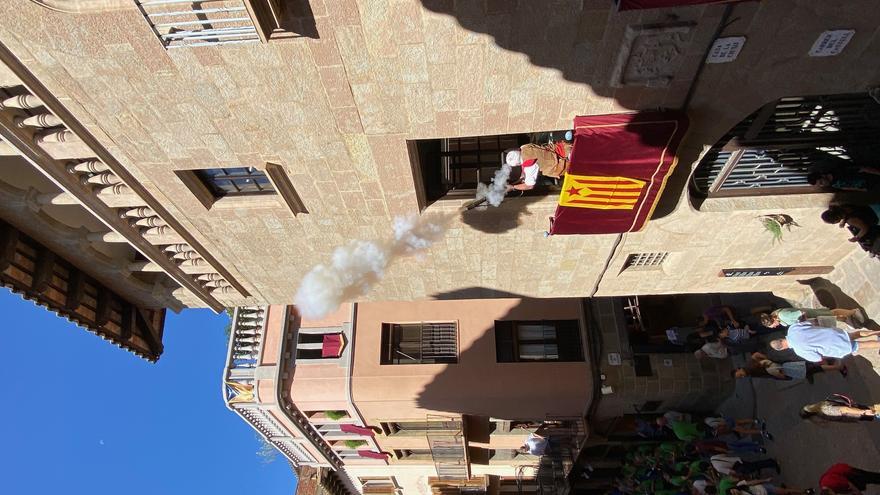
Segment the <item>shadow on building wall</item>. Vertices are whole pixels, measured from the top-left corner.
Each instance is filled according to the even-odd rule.
[[[429,383],[416,398],[418,406],[424,409],[457,414],[513,420],[543,420],[549,416],[581,416],[592,396],[592,381],[586,360],[575,362],[519,362],[497,363],[495,327],[491,326],[482,330],[479,337],[467,349],[460,349],[457,364],[450,364]],[[526,311],[521,302],[496,319],[505,321],[522,320],[541,320],[532,303]],[[549,375],[547,365],[552,365],[554,373]]]
[[[480,299],[494,299],[517,298],[523,298],[523,295],[484,287],[469,287],[431,295],[431,298],[438,300],[457,300]]]
[[[528,211],[528,206],[541,200],[543,196],[537,195],[524,195],[524,196],[507,198],[499,207],[481,206],[471,210],[465,211],[462,215],[463,222],[474,229],[484,233],[497,234],[508,232],[517,228],[523,223],[522,217],[534,214]]]
[[[426,9],[454,17],[461,27],[472,32],[491,36],[497,46],[509,51],[525,54],[532,65],[559,70],[566,80],[590,85],[596,94],[607,97],[616,96],[620,104],[628,108],[638,107],[639,91],[615,95],[615,88],[610,86],[610,68],[597,63],[602,53],[602,42],[606,30],[613,22],[612,2],[608,2],[607,10],[583,10],[583,0],[420,0]]]
[[[827,279],[822,277],[816,277],[810,279],[798,281],[802,284],[810,287],[819,303],[824,307],[829,308],[852,309],[860,309],[867,319],[864,325],[867,328],[874,330],[880,330],[880,326],[875,320],[871,319],[871,315],[867,313],[864,307],[852,297],[844,292],[839,286]]]

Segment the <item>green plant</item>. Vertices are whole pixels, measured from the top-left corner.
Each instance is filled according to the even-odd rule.
[[[324,413],[326,417],[332,420],[337,421],[344,418],[348,416],[347,411],[335,410],[329,410]]]
[[[772,236],[772,243],[782,242],[783,238],[783,227],[790,232],[792,227],[800,227],[800,225],[790,216],[786,214],[769,214],[759,216],[758,218],[764,227]]]
[[[359,447],[363,446],[367,444],[367,442],[363,440],[345,440],[344,442],[345,446],[351,449],[355,449]]]
[[[232,332],[232,322],[234,313],[232,308],[226,308],[225,311],[228,316],[228,320],[224,329],[224,333],[227,337],[228,340],[231,336]]]

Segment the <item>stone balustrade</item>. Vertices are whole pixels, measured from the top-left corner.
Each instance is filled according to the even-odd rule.
[[[0,88],[0,133],[4,145],[15,150],[62,187],[63,193],[41,194],[36,199],[37,205],[82,205],[112,230],[105,233],[93,233],[87,237],[89,241],[129,243],[149,259],[132,263],[126,267],[131,271],[163,272],[217,312],[224,307],[215,297],[248,297],[247,291],[238,283],[185,232],[164,209],[54,98],[5,47],[0,46],[0,57],[5,64],[3,84]]]

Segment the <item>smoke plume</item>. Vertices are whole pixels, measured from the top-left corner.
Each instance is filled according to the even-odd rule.
[[[505,162],[500,169],[496,171],[494,176],[490,185],[486,185],[482,183],[478,183],[476,196],[477,200],[481,200],[485,198],[490,205],[496,207],[500,205],[504,199],[507,189],[507,184],[511,171],[511,167]]]
[[[343,302],[364,296],[381,280],[388,266],[399,258],[422,254],[435,242],[441,239],[452,216],[431,216],[420,217],[396,217],[393,228],[393,238],[373,241],[356,240],[335,249],[329,263],[315,266],[303,279],[294,299],[301,315],[308,319],[320,319],[335,311]]]

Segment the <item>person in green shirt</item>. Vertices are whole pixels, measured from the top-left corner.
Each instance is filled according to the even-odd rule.
[[[704,437],[704,435],[699,429],[698,425],[692,422],[678,421],[674,421],[668,425],[678,439],[684,441],[691,441],[700,439]]]
[[[864,316],[859,309],[847,310],[849,309],[801,308],[790,307],[778,309],[769,314],[765,313],[761,314],[760,318],[761,324],[769,328],[775,328],[781,325],[790,326],[804,319],[813,319],[822,316],[833,316],[839,321],[857,323],[853,326],[861,325],[864,321]]]
[[[717,490],[718,494],[723,495],[728,495],[730,489],[735,488],[739,480],[735,478],[728,476],[722,476],[717,485]]]

